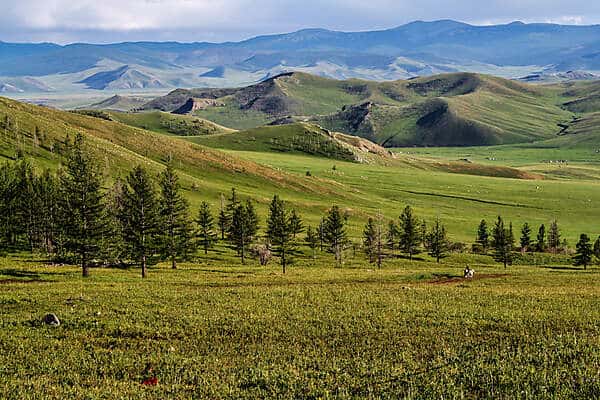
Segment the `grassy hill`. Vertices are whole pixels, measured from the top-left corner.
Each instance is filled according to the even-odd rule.
[[[213,102],[192,111],[195,115],[232,128],[247,129],[288,118],[312,121],[328,129],[366,138],[386,147],[414,145],[420,146],[487,145],[530,142],[551,138],[561,130],[559,124],[566,124],[575,113],[564,104],[577,95],[561,86],[544,87],[530,85],[484,75],[465,73],[447,74],[403,81],[381,82],[354,80],[338,81],[295,72],[283,74],[252,86],[238,89],[217,89],[177,90],[144,105],[141,110],[175,111],[191,99],[205,99]]]
[[[145,98],[130,96],[115,95],[111,97],[84,107],[85,109],[100,110],[128,111],[144,104],[148,101],[144,99]]]
[[[295,123],[286,125],[268,126],[238,132],[189,138],[190,141],[211,147],[233,150],[267,152],[278,152],[313,155],[338,160],[356,162],[380,162],[392,158],[390,153],[381,147],[366,140],[328,131],[318,126],[307,123]]]
[[[350,213],[350,234],[359,242],[365,218],[380,211],[388,218],[396,218],[407,204],[412,205],[419,216],[430,221],[439,216],[447,226],[453,240],[472,242],[474,229],[481,218],[492,220],[499,214],[519,225],[526,220],[534,226],[558,217],[564,236],[573,241],[580,232],[595,233],[597,228],[596,212],[590,205],[600,201],[600,186],[595,179],[599,170],[598,165],[581,164],[591,173],[559,175],[565,169],[545,171],[541,162],[523,167],[476,160],[462,160],[457,157],[439,158],[402,152],[390,159],[363,150],[363,154],[385,162],[360,163],[328,158],[329,154],[309,154],[305,151],[281,151],[271,140],[281,138],[289,139],[299,135],[313,135],[321,141],[330,136],[311,124],[282,125],[243,132],[236,132],[205,136],[183,137],[154,132],[103,119],[26,104],[0,98],[0,123],[8,116],[13,126],[18,126],[17,134],[0,128],[0,159],[14,160],[18,152],[33,160],[36,166],[55,168],[60,166],[65,138],[81,131],[88,139],[87,144],[100,161],[107,176],[107,185],[115,176],[124,176],[135,164],[142,164],[157,175],[169,157],[173,157],[181,177],[186,196],[196,208],[200,200],[208,200],[214,208],[218,207],[220,194],[235,186],[243,197],[250,196],[256,199],[259,212],[264,216],[268,202],[275,192],[296,206],[308,224],[317,224],[325,210],[333,204],[338,204]],[[355,145],[356,138],[333,134],[334,146],[342,146],[343,142]],[[36,125],[40,132],[38,137],[33,137]]]
[[[242,192],[256,194],[255,186],[260,186],[265,199],[276,191],[299,195],[305,200],[314,199],[323,193],[333,193],[333,189],[319,180],[295,176],[260,165],[256,163],[169,136],[94,117],[21,103],[0,97],[0,120],[4,121],[7,115],[18,133],[2,131],[0,143],[0,158],[14,160],[18,151],[33,159],[38,167],[57,168],[61,162],[65,140],[79,132],[85,134],[90,149],[101,162],[109,179],[126,174],[134,165],[141,164],[157,174],[170,156],[176,160],[188,197],[195,200],[200,198],[216,200],[221,192],[227,192],[234,185]],[[33,137],[37,126],[40,132],[39,137]]]
[[[233,132],[233,129],[226,128],[210,121],[197,117],[185,115],[179,115],[162,112],[132,113],[118,112],[109,112],[110,117],[114,120],[122,123],[128,125],[160,133],[183,136],[208,135]]]

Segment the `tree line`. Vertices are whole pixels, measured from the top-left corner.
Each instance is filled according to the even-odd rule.
[[[190,260],[199,248],[207,254],[217,241],[225,241],[244,264],[250,252],[258,256],[264,265],[273,254],[278,257],[283,272],[299,253],[299,245],[307,245],[315,258],[317,250],[331,252],[337,265],[343,264],[345,251],[352,245],[347,230],[348,214],[335,205],[329,209],[316,227],[305,226],[299,213],[276,194],[270,202],[264,230],[264,245],[258,245],[259,219],[252,199],[242,201],[234,188],[226,200],[222,194],[220,208],[214,216],[209,203],[202,201],[196,215],[192,217],[189,203],[182,195],[178,176],[171,161],[155,180],[143,166],[135,166],[124,179],[119,179],[108,189],[103,188],[104,178],[96,161],[85,149],[83,135],[76,135],[74,141],[65,143],[65,164],[56,173],[46,170],[38,174],[26,159],[0,166],[0,242],[4,248],[26,247],[31,252],[42,251],[59,261],[79,263],[84,277],[89,275],[90,267],[97,264],[114,265],[140,265],[142,277],[146,277],[148,265],[161,261],[168,261],[174,270],[180,261]],[[368,219],[362,234],[362,249],[370,262],[381,266],[385,259],[400,252],[410,259],[424,251],[439,262],[457,245],[448,240],[447,229],[438,217],[430,226],[423,220],[416,217],[411,206],[406,206],[398,218],[385,223],[381,214]],[[511,263],[516,248],[512,224],[507,227],[500,216],[490,233],[484,219],[479,226],[474,250],[485,253],[493,247],[495,259],[506,266]],[[531,229],[527,223],[522,226],[520,242],[522,251],[557,251],[566,244],[561,242],[558,226],[555,220],[547,233],[544,225],[540,226],[536,242],[531,239]],[[588,235],[582,235],[577,245],[576,265],[588,265],[594,255],[600,259],[600,237],[592,247]]]
[[[518,250],[523,253],[532,252],[549,252],[555,254],[559,252],[567,252],[568,246],[566,239],[562,238],[557,220],[553,220],[547,229],[544,223],[540,225],[534,241],[532,227],[526,221],[521,227],[518,245],[516,243],[512,222],[506,225],[502,217],[499,215],[494,225],[490,230],[485,220],[481,220],[476,233],[476,240],[472,251],[484,254],[493,249],[494,259],[503,264],[505,268],[513,262],[514,252]],[[600,263],[600,235],[592,245],[590,238],[587,234],[583,233],[579,238],[572,261],[574,266],[583,266],[585,270],[595,257]]]

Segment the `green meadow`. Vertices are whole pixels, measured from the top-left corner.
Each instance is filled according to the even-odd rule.
[[[600,395],[599,368],[600,322],[599,269],[574,270],[562,256],[539,260],[539,265],[514,265],[505,270],[486,256],[453,255],[437,265],[424,256],[419,261],[388,259],[380,270],[368,265],[362,255],[349,255],[343,268],[334,268],[330,254],[319,253],[315,261],[309,257],[300,259],[283,276],[275,263],[263,268],[254,263],[243,267],[218,251],[174,270],[162,265],[151,268],[147,279],[141,280],[138,269],[93,269],[91,279],[82,279],[78,268],[48,265],[38,260],[14,256],[3,259],[0,275],[0,397],[10,399],[85,398],[416,398],[595,398]],[[62,323],[57,327],[44,326],[40,319],[48,312],[56,313]],[[462,267],[468,261],[476,270],[475,280],[462,280]]]

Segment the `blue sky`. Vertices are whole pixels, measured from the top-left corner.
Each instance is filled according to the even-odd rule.
[[[262,34],[288,32],[309,27],[316,27],[348,31],[382,29],[396,26],[416,20],[452,19],[475,24],[503,23],[518,20],[526,22],[550,22],[568,24],[600,24],[600,1],[580,0],[563,1],[549,0],[465,0],[444,1],[424,0],[346,0],[172,0],[0,0],[0,40],[9,42],[50,41],[59,43],[88,42],[100,43],[137,40],[215,41],[239,40]]]

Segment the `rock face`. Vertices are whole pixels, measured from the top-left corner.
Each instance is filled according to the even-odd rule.
[[[44,324],[51,326],[60,326],[60,321],[58,317],[54,314],[52,313],[46,314],[43,320]]]
[[[218,107],[224,104],[214,99],[207,99],[189,98],[182,106],[171,112],[174,114],[178,114],[183,115],[192,113],[197,110],[201,110],[205,109],[209,107]]]

